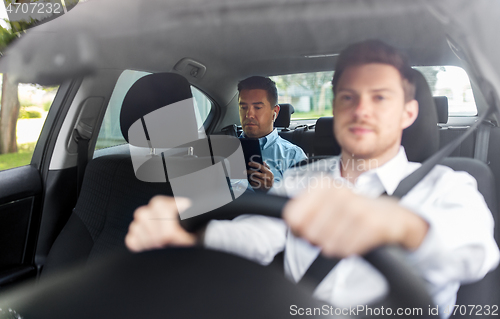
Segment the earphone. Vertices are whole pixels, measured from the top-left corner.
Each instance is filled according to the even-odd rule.
[[[275,121],[277,116],[277,115],[275,112],[273,116],[273,121]]]

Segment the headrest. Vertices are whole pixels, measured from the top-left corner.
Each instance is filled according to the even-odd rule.
[[[191,88],[189,83],[183,76],[173,73],[157,73],[150,74],[141,78],[133,84],[124,98],[120,115],[120,123],[122,134],[126,141],[130,143],[128,133],[131,126],[146,115],[163,107],[181,101],[192,98]]]
[[[437,114],[436,109],[430,88],[422,73],[413,69],[416,86],[416,91],[415,98],[419,104],[419,113],[417,118],[411,126],[404,130],[401,144],[405,147],[406,153],[409,160],[415,162],[422,162],[439,150],[439,134],[437,124]]]
[[[274,123],[274,127],[280,127],[287,128],[290,126],[291,116],[294,112],[294,108],[291,104],[285,103],[281,104],[277,104],[280,106],[280,110],[278,115]]]
[[[446,124],[448,121],[448,98],[445,96],[436,96],[435,95],[434,100],[436,107],[438,119],[438,123],[441,124]]]
[[[333,132],[333,117],[322,117],[317,120],[315,127],[314,146],[314,156],[331,155],[336,155],[340,154],[341,150],[339,145],[334,137]]]
[[[413,124],[403,131],[402,144],[405,148],[408,159],[415,162],[422,162],[436,152],[439,146],[439,137],[438,133],[436,108],[434,104],[434,100],[427,82],[423,76],[419,71],[414,70],[414,74],[416,82],[416,93],[415,97],[419,104],[419,113],[417,118]],[[315,155],[336,155],[340,153],[340,147],[333,135],[333,117],[322,117],[317,120],[315,128],[315,147],[314,151]]]

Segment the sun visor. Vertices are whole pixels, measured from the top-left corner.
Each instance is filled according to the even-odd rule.
[[[6,51],[4,55],[0,60],[0,72],[9,74],[14,81],[22,83],[37,83],[43,85],[52,85],[59,84],[71,78],[80,77],[92,74],[96,69],[95,63],[98,59],[97,47],[94,40],[83,32],[42,32],[35,30],[29,30],[26,34],[12,44]]]

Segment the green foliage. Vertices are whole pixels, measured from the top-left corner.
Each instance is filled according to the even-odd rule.
[[[29,143],[18,145],[18,152],[16,153],[0,154],[0,171],[12,168],[28,165],[30,164],[32,156],[36,142]]]
[[[323,111],[319,111],[301,112],[296,112],[291,116],[292,120],[305,119],[317,119],[321,117],[330,116],[332,116],[332,110],[331,108]]]
[[[293,99],[301,97],[310,97],[310,111],[322,113],[326,110],[331,109],[331,103],[333,96],[331,90],[331,80],[334,72],[329,72],[318,72],[295,74],[291,74],[271,77],[276,84],[280,96],[285,98],[292,99],[292,105],[294,104]],[[299,117],[297,113],[294,117]]]
[[[4,28],[1,25],[0,27],[0,52],[3,52],[6,47],[15,39],[17,38],[17,34],[8,29]]]
[[[28,107],[32,105],[31,100],[21,95],[22,96],[19,96],[20,107],[22,108],[24,107]]]
[[[28,108],[24,108],[22,107],[19,112],[19,119],[26,119],[37,118],[41,118],[42,116],[41,112],[37,110]]]
[[[44,111],[48,112],[52,104],[52,101],[48,101],[42,104],[42,109],[43,107]]]
[[[10,29],[0,26],[0,52],[3,52],[13,41],[19,37],[21,32],[25,32],[28,28],[38,22],[32,18],[30,21],[14,21],[14,22],[4,19],[10,26]],[[8,3],[12,2],[7,0]]]

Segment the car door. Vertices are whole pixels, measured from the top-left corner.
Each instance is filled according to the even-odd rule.
[[[37,247],[49,244],[50,240],[40,232],[42,221],[42,212],[50,210],[57,206],[56,212],[65,206],[72,207],[76,200],[76,193],[74,183],[70,182],[76,177],[75,167],[66,171],[49,174],[48,166],[61,120],[76,91],[79,81],[73,80],[56,87],[49,101],[42,102],[49,106],[47,114],[37,120],[33,119],[24,122],[21,117],[17,122],[17,136],[18,152],[10,154],[0,154],[0,208],[0,290],[26,279],[35,277],[39,269],[40,261],[37,257]],[[21,113],[25,112],[28,107],[24,107],[26,97],[23,95],[22,88],[30,85],[19,84],[19,97],[21,101]],[[52,187],[58,184],[62,177],[68,180],[64,189]],[[37,85],[31,85],[34,90],[45,90]],[[54,197],[58,198],[58,204],[54,205]],[[45,220],[44,224],[52,224],[51,220]],[[37,106],[30,106],[32,109]]]

